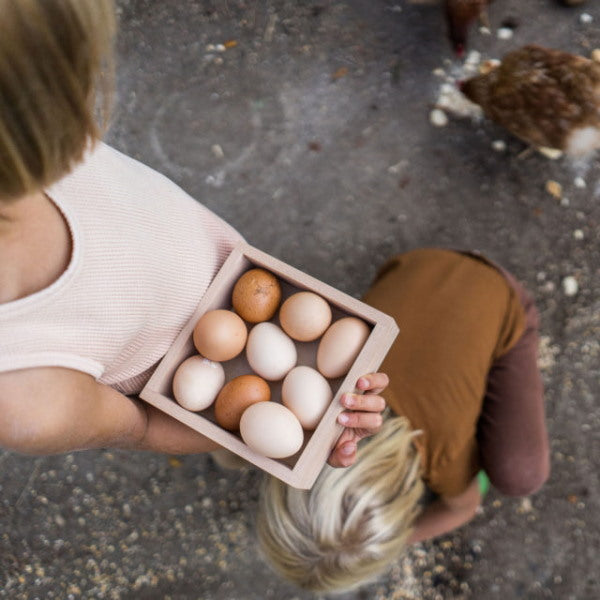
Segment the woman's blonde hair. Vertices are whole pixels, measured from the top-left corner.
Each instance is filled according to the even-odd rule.
[[[115,13],[114,0],[0,0],[0,200],[10,200],[36,192],[61,178],[80,160],[89,144],[99,138],[107,117],[113,77],[113,42],[115,31]]]
[[[420,511],[419,502],[425,489],[420,476],[420,464],[418,454],[412,442],[414,434],[405,418],[393,417],[385,421],[380,432],[360,447],[356,463],[351,468],[337,469],[326,466],[310,491],[290,488],[274,477],[267,478],[262,489],[257,519],[257,532],[263,553],[277,572],[300,587],[317,592],[340,592],[354,588],[376,577],[398,558],[405,546],[415,518]]]

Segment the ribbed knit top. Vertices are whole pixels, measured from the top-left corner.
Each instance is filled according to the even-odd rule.
[[[0,372],[31,367],[51,366],[72,368],[86,373],[126,394],[138,393],[149,377],[153,367],[165,353],[192,314],[213,278],[236,243],[243,239],[234,229],[164,176],[104,144],[99,144],[74,171],[46,191],[64,217],[72,235],[72,255],[68,267],[58,279],[48,287],[29,296],[0,305]]]

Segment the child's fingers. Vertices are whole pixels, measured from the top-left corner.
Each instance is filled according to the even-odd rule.
[[[383,412],[386,407],[385,399],[380,396],[372,394],[367,394],[363,395],[346,393],[342,395],[341,402],[344,407],[357,411],[376,412]]]
[[[364,391],[369,391],[375,394],[381,393],[389,384],[389,379],[386,373],[373,373],[364,375],[359,378],[356,385],[357,389]]]
[[[356,429],[365,429],[371,431],[375,431],[379,429],[383,423],[383,419],[381,414],[377,412],[342,412],[338,417],[338,422],[346,427]]]
[[[329,462],[330,465],[336,467],[347,467],[355,463],[357,447],[355,442],[348,442],[343,445],[335,449]]]

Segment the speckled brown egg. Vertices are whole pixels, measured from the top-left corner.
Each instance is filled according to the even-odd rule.
[[[258,323],[271,319],[277,310],[281,300],[281,287],[278,280],[272,273],[260,268],[255,268],[247,271],[238,279],[233,289],[232,302],[234,310],[245,320],[251,323]]]
[[[214,408],[216,421],[222,427],[228,430],[233,431],[238,430],[241,417],[247,407],[258,402],[269,401],[271,396],[271,391],[268,383],[260,377],[255,375],[243,375],[235,378],[226,383],[219,393],[215,402]]]

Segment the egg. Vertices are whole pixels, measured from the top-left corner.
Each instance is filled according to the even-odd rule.
[[[251,323],[257,323],[271,319],[278,309],[281,299],[281,287],[278,280],[272,273],[260,268],[256,268],[248,270],[238,279],[234,286],[232,294],[232,305],[236,312],[245,320]]]
[[[240,316],[229,310],[217,309],[206,312],[202,315],[195,326],[193,333],[193,342],[199,353],[208,359],[219,362],[229,360],[241,353],[246,343],[248,333],[246,325]]]
[[[355,317],[344,317],[334,322],[327,330],[320,341],[317,351],[317,367],[321,374],[328,378],[337,378],[347,373],[358,355],[370,333],[370,329],[364,321]]]
[[[281,404],[274,402],[259,402],[248,407],[242,415],[240,423],[240,433],[243,440],[251,449],[258,453],[271,458],[282,458],[291,456],[301,449],[304,439],[303,430],[301,424],[292,412]]]
[[[322,335],[331,323],[332,315],[330,307],[326,300],[313,292],[303,291],[294,294],[285,300],[280,309],[279,318],[283,330],[293,339],[304,342],[313,341]]]
[[[293,412],[300,422],[303,428],[309,430],[315,429],[330,403],[333,396],[331,388],[327,380],[316,370],[308,366],[297,366],[290,371],[283,380],[281,395],[283,404]]]
[[[207,359],[201,356],[192,356],[183,361],[176,370],[173,380],[173,393],[176,400],[183,407],[191,411],[200,411],[211,405],[225,382],[225,373],[221,364]]]
[[[297,351],[294,343],[284,332],[281,328],[271,322],[263,322],[254,326],[249,333],[246,348],[246,356],[249,364],[254,372],[269,381],[277,381],[281,379],[297,364]]]
[[[271,394],[269,384],[263,379],[255,375],[242,375],[231,380],[222,388],[217,397],[214,409],[215,415],[215,419],[220,426],[228,430],[233,431],[239,429],[240,421],[243,412],[251,405],[258,402],[266,402],[270,400]]]

